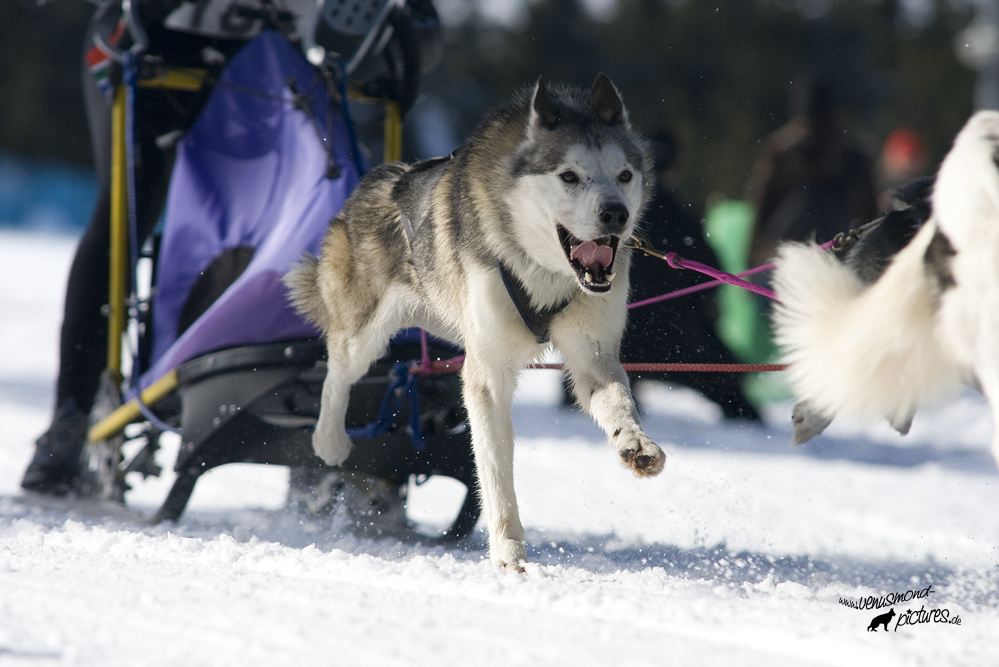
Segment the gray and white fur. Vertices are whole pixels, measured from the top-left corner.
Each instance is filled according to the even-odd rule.
[[[774,283],[780,302],[773,314],[777,341],[784,353],[794,394],[820,416],[847,415],[868,419],[886,417],[894,423],[904,423],[919,407],[955,393],[962,385],[979,386],[991,405],[995,423],[999,424],[999,205],[999,112],[983,111],[974,115],[961,130],[940,168],[932,192],[932,215],[870,286],[830,254],[804,244],[787,244],[779,250]],[[993,455],[999,463],[999,428],[992,440]]]
[[[644,478],[659,474],[666,459],[661,449],[643,432],[618,351],[625,323],[630,252],[625,246],[649,198],[651,163],[645,144],[632,129],[618,92],[606,76],[599,75],[590,91],[546,84],[543,79],[485,118],[464,145],[447,157],[406,165],[397,163],[380,166],[365,177],[328,229],[319,259],[307,256],[285,278],[299,310],[324,330],[330,364],[313,442],[316,453],[331,466],[346,460],[352,446],[344,425],[349,389],[385,351],[391,336],[401,328],[417,326],[464,347],[463,396],[469,414],[473,445],[492,562],[503,568],[522,572],[527,552],[513,484],[514,432],[510,408],[519,372],[551,346],[562,354],[580,404],[604,430],[622,463]],[[502,271],[528,296],[527,310],[548,314],[542,335],[530,328],[507,290]]]

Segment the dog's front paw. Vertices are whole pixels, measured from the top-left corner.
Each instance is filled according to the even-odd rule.
[[[492,545],[490,549],[490,560],[496,566],[510,572],[525,573],[524,565],[527,561],[526,550],[526,546],[524,542],[513,539],[505,538]]]
[[[658,475],[664,468],[666,457],[661,448],[642,432],[635,433],[619,433],[615,439],[615,446],[624,465],[632,469],[635,475],[639,477],[652,477]]]

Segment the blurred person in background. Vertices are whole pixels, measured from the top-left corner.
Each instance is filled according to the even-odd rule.
[[[791,98],[792,119],[764,140],[752,169],[746,189],[746,199],[755,206],[755,219],[750,250],[750,266],[770,262],[778,242],[786,240],[826,242],[853,226],[874,219],[878,212],[874,159],[850,140],[841,123],[839,106],[830,85],[818,79],[794,86]]]
[[[884,142],[878,160],[881,192],[878,197],[879,209],[884,210],[888,207],[892,192],[898,187],[927,174],[929,163],[929,152],[925,143],[920,135],[909,127],[901,127],[889,133]]]

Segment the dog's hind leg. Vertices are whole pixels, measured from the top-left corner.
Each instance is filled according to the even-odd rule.
[[[322,388],[320,413],[313,436],[313,448],[316,454],[329,465],[339,465],[349,456],[352,444],[345,427],[345,422],[351,386],[363,377],[373,362],[383,355],[393,334],[406,324],[403,315],[406,310],[406,300],[404,295],[389,291],[379,302],[375,310],[362,326],[352,331],[330,327],[326,334],[328,356],[326,377]]]
[[[999,364],[993,363],[999,356],[988,355],[988,357],[979,359],[978,367],[975,374],[982,392],[989,402],[993,417],[993,432],[991,449],[995,463],[999,468]]]
[[[820,413],[810,406],[809,401],[802,401],[795,404],[792,413],[792,437],[791,444],[797,446],[807,442],[824,431],[832,423],[833,418]]]
[[[912,411],[902,417],[889,417],[888,420],[893,429],[897,431],[901,435],[907,435],[912,425],[916,411]]]

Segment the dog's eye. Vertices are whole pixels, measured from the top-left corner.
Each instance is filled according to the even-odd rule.
[[[566,170],[560,174],[560,178],[566,183],[573,184],[579,182],[579,177],[575,172],[570,170]]]
[[[619,177],[619,181],[623,183],[631,182],[633,174],[630,170],[625,170],[620,173]]]

